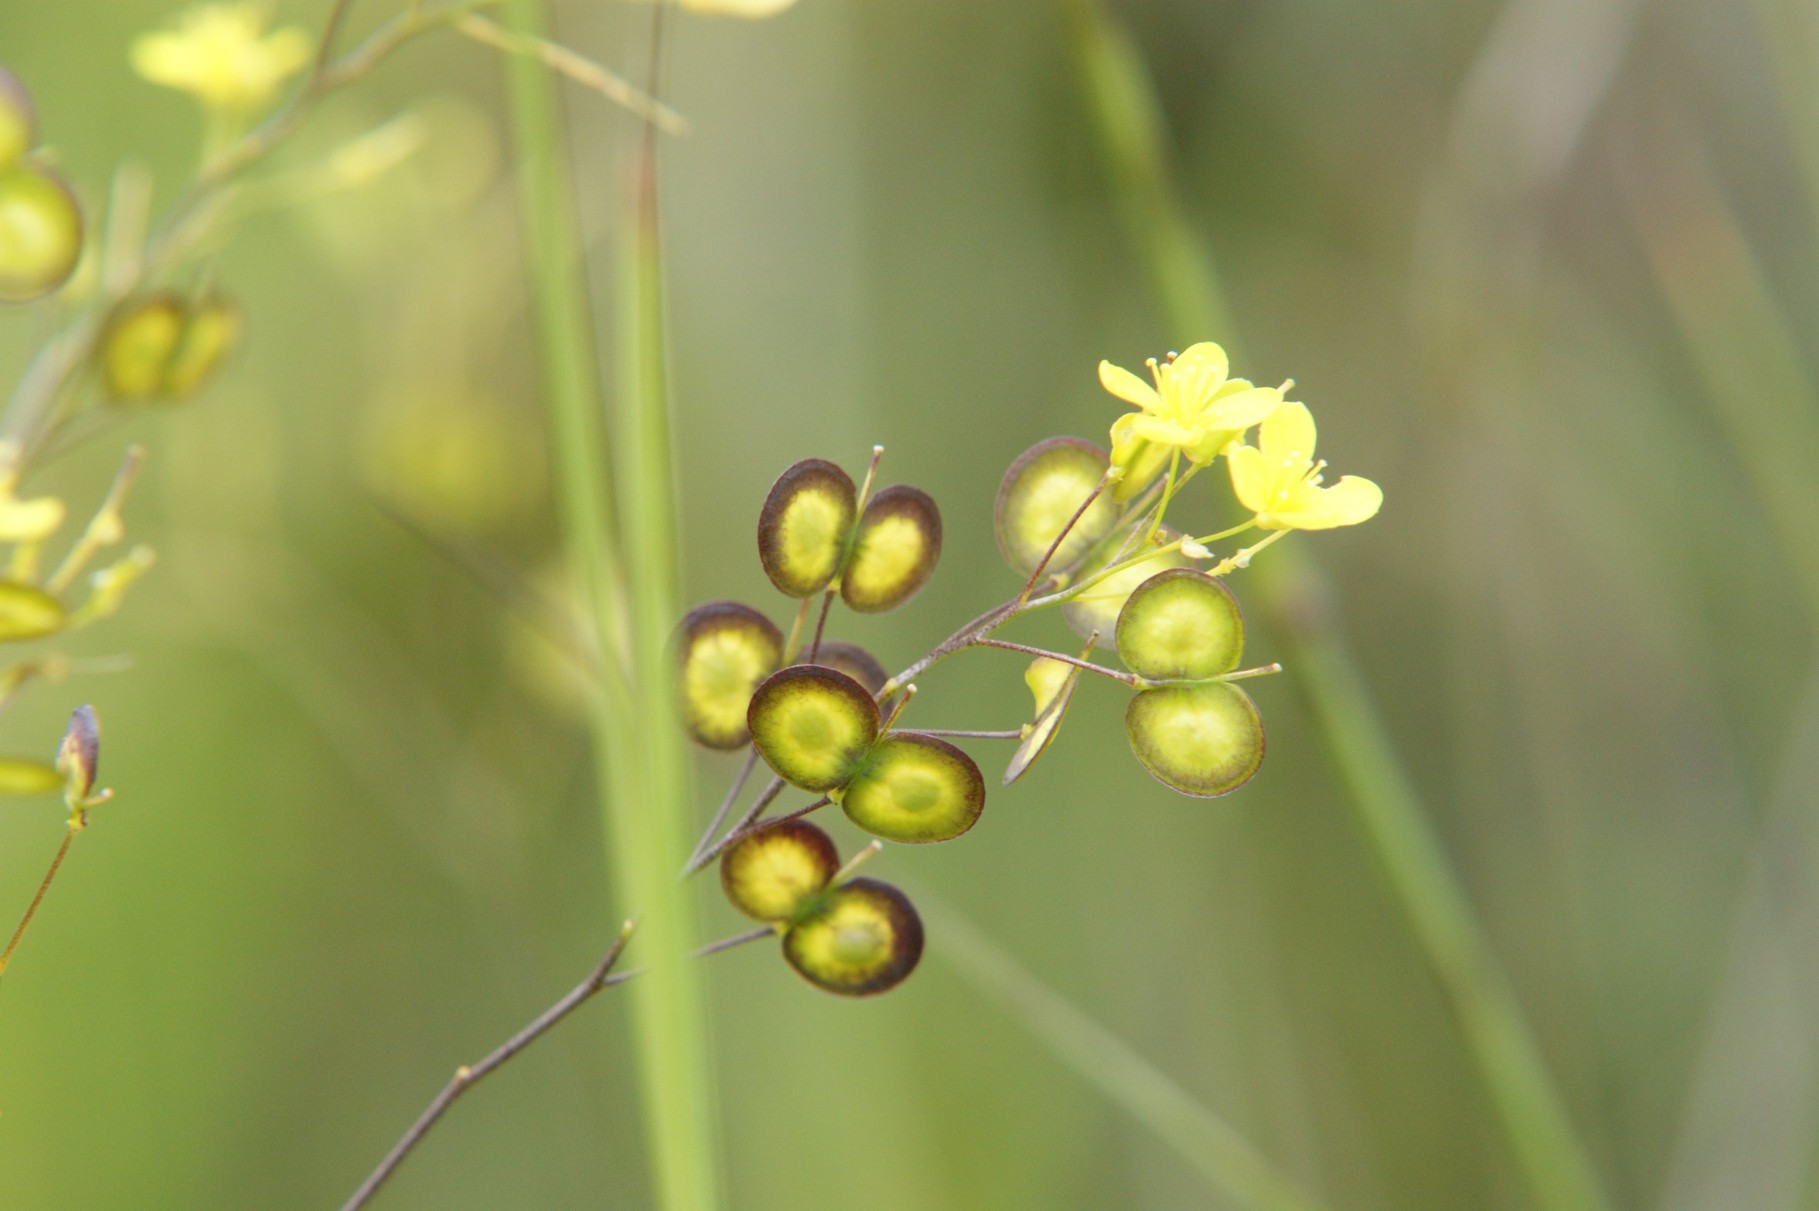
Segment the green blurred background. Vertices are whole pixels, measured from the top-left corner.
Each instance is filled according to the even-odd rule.
[[[1819,418],[1808,374],[1819,349],[1819,18],[1804,0],[1403,0],[1397,3],[1123,0],[1171,124],[1181,197],[1220,267],[1250,378],[1297,380],[1336,468],[1377,478],[1388,503],[1367,527],[1308,537],[1392,733],[1618,1207],[1819,1207],[1818,832]],[[129,521],[163,558],[117,618],[71,650],[136,664],[35,690],[5,719],[5,750],[49,754],[70,706],[95,702],[107,727],[102,776],[120,798],[96,814],[0,991],[0,1206],[29,1211],[337,1206],[460,1060],[474,1059],[579,979],[627,911],[606,879],[582,729],[559,656],[494,594],[391,518],[400,509],[516,576],[555,589],[556,542],[495,55],[449,35],[420,43],[328,109],[280,162],[295,169],[398,111],[420,116],[423,150],[370,187],[249,218],[218,263],[251,318],[245,353],[200,403],[140,417],[41,472],[31,487],[95,500],[128,438],[152,451]],[[1015,586],[991,539],[990,505],[1005,464],[1047,434],[1103,435],[1118,410],[1092,373],[1216,334],[1171,331],[1153,300],[1102,170],[1059,2],[809,0],[764,24],[680,17],[671,26],[672,99],[694,128],[665,153],[688,600],[737,596],[789,618],[758,568],[751,532],[765,487],[793,459],[886,453],[885,478],[924,486],[945,509],[947,547],[933,586],[899,615],[836,623],[896,668]],[[1524,1208],[1529,1198],[1443,997],[1371,859],[1291,681],[1256,684],[1271,743],[1261,775],[1229,800],[1189,802],[1150,782],[1125,749],[1115,687],[1087,685],[1054,750],[957,845],[887,852],[871,871],[962,915],[1340,1208]],[[851,1004],[808,989],[762,944],[711,961],[730,1205],[739,1208],[1222,1208],[1202,1177],[1058,1060],[946,957],[938,928],[915,978],[887,998]],[[376,1203],[387,1208],[645,1207],[649,1200],[621,1010],[608,994],[460,1105]],[[0,5],[0,57],[36,94],[47,139],[91,203],[125,157],[148,164],[166,201],[194,163],[199,122],[188,101],[133,77],[125,48],[170,11],[158,0]],[[569,94],[581,208],[601,296],[630,119],[592,94]],[[922,681],[924,726],[1014,728],[1029,709],[1016,657],[981,652]],[[59,837],[60,813],[35,801],[0,807],[0,906],[23,906]],[[613,66],[640,64],[647,21],[637,9],[571,0],[558,9],[564,39]],[[14,382],[45,322],[27,310],[0,316],[0,381]],[[734,763],[710,759],[696,782],[705,815]],[[743,928],[704,884],[707,936]],[[283,3],[278,15],[315,28],[326,4]],[[1196,486],[1184,508],[1211,523],[1218,494]],[[1050,620],[1016,637],[1071,643]]]

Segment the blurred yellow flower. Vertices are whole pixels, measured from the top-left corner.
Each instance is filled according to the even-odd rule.
[[[712,14],[756,18],[772,16],[793,6],[796,0],[679,0],[681,7],[693,11]]]
[[[283,80],[300,70],[309,59],[313,45],[308,35],[296,26],[265,32],[270,12],[259,3],[213,4],[190,9],[178,17],[174,28],[140,35],[132,46],[132,65],[146,80],[195,95],[205,106],[223,110],[249,110],[267,103]]]
[[[1260,424],[1258,448],[1237,442],[1226,451],[1234,490],[1239,501],[1256,515],[1258,525],[1272,530],[1316,530],[1356,524],[1376,515],[1383,500],[1380,486],[1367,479],[1347,475],[1329,488],[1320,486],[1325,463],[1313,460],[1317,430],[1309,409],[1297,402],[1284,402]]]
[[[1148,360],[1154,385],[1104,360],[1099,365],[1100,382],[1108,392],[1140,409],[1117,419],[1111,428],[1111,465],[1123,473],[1114,494],[1118,500],[1128,499],[1161,474],[1176,451],[1196,463],[1210,463],[1234,438],[1272,413],[1282,400],[1282,389],[1257,387],[1245,379],[1228,379],[1228,359],[1223,349],[1215,343],[1201,342],[1164,361]]]

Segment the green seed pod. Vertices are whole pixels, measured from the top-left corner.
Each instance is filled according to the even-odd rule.
[[[994,519],[998,544],[1008,564],[1026,574],[1034,570],[1062,530],[1099,486],[1108,464],[1108,454],[1091,443],[1075,437],[1054,437],[1038,443],[1019,456],[1006,472],[997,496]],[[1109,492],[1102,492],[1082,514],[1056,552],[1050,566],[1057,570],[1070,565],[1110,532],[1119,512]]]
[[[852,555],[841,577],[841,596],[848,607],[861,614],[890,611],[908,600],[926,583],[938,561],[942,543],[941,517],[933,499],[919,489],[897,484],[877,492],[868,503],[859,522]]]
[[[1080,666],[1046,657],[1037,657],[1026,670],[1025,679],[1035,697],[1035,715],[1005,771],[1002,784],[1009,785],[1020,778],[1049,745],[1061,724],[1083,671]]]
[[[56,769],[42,762],[20,757],[0,757],[0,795],[31,796],[61,792],[65,786],[65,779]]]
[[[187,397],[200,388],[220,366],[238,342],[243,323],[242,313],[234,303],[219,296],[210,295],[190,302],[180,341],[166,364],[161,393],[176,398]]]
[[[811,984],[838,995],[859,996],[882,993],[902,982],[914,970],[920,958],[924,940],[922,924],[908,898],[893,886],[859,877],[827,893],[818,905],[784,934],[783,952],[790,965]]]
[[[975,763],[964,752],[943,739],[912,732],[891,733],[873,749],[858,772],[836,798],[855,825],[882,839],[904,843],[930,843],[950,840],[970,830],[981,814],[985,799],[984,781]]]
[[[65,611],[57,599],[35,587],[18,581],[0,580],[0,642],[19,641],[42,638],[62,629],[66,621]]]
[[[805,820],[783,820],[754,831],[728,849],[721,861],[721,882],[728,900],[741,912],[760,921],[787,921],[797,916],[827,886],[840,867],[836,846],[824,831]]]
[[[879,736],[881,720],[877,703],[861,684],[843,673],[815,665],[795,665],[778,671],[758,686],[753,694],[747,716],[749,729],[759,753],[775,772],[791,785],[814,792],[828,792],[847,783]]]
[[[810,596],[826,588],[839,571],[857,511],[857,493],[851,478],[835,464],[821,459],[806,459],[791,466],[775,481],[762,507],[758,527],[758,543],[761,562],[768,577],[781,592],[796,599]]]
[[[1116,623],[1126,601],[1137,588],[1160,571],[1171,568],[1190,568],[1194,564],[1177,550],[1153,557],[1109,577],[1062,606],[1063,619],[1084,639],[1096,633],[1098,646],[1113,648]],[[1178,536],[1164,527],[1160,534],[1165,543]],[[1077,579],[1086,580],[1094,573],[1091,569],[1082,571]]]
[[[122,400],[147,399],[162,393],[167,368],[183,337],[185,315],[183,303],[175,294],[161,293],[129,301],[113,313],[101,342],[99,357],[104,388],[110,396]]]
[[[1185,795],[1210,798],[1228,794],[1254,776],[1264,757],[1264,731],[1256,706],[1235,684],[1214,682],[1203,686],[1157,688],[1137,693],[1127,709],[1125,730],[1134,754],[1155,779]]]
[[[82,214],[70,190],[54,174],[22,164],[0,173],[0,302],[26,302],[47,295],[63,284],[74,270],[82,250],[83,226]]]
[[[29,95],[17,77],[5,69],[0,67],[0,172],[11,169],[37,142],[35,110]]]
[[[857,645],[845,642],[829,641],[821,644],[813,661],[806,662],[843,672],[858,682],[869,692],[876,696],[888,679],[888,672],[870,653]]]
[[[1118,617],[1115,634],[1118,654],[1131,671],[1151,680],[1212,678],[1236,670],[1243,653],[1244,627],[1238,603],[1223,582],[1195,569],[1174,568],[1151,575],[1129,596]]]
[[[741,748],[750,740],[746,716],[755,688],[781,664],[783,637],[775,625],[758,611],[734,601],[717,601],[698,606],[685,616],[679,629],[680,693],[684,725],[691,738],[706,747],[725,750]]]

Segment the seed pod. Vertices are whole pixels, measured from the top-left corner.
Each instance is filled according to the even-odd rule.
[[[984,781],[975,763],[964,752],[945,740],[911,731],[889,735],[868,754],[861,769],[836,797],[849,818],[861,828],[882,839],[905,843],[929,843],[950,840],[968,831],[980,817],[985,801]]]
[[[1194,797],[1218,797],[1239,788],[1255,774],[1264,756],[1264,732],[1259,713],[1250,698],[1234,684],[1215,682],[1200,686],[1156,688],[1135,695],[1126,713],[1126,733],[1135,756],[1157,780],[1179,792]]]
[[[760,560],[768,577],[781,592],[796,599],[810,596],[825,589],[839,571],[857,511],[857,493],[851,478],[835,464],[821,459],[806,459],[791,466],[775,481],[762,507],[757,531]]]
[[[1005,771],[1002,784],[1009,785],[1020,778],[1049,745],[1057,731],[1070,703],[1083,671],[1080,666],[1046,657],[1037,657],[1026,671],[1025,680],[1035,698],[1035,715]]]
[[[0,795],[31,796],[55,793],[64,790],[65,780],[53,767],[43,762],[21,757],[0,757]]]
[[[127,302],[112,315],[100,345],[100,365],[104,387],[110,396],[122,400],[147,399],[162,393],[166,370],[182,339],[185,320],[183,302],[173,293],[160,293]]]
[[[869,652],[855,644],[835,641],[828,641],[821,644],[812,663],[844,673],[858,682],[874,696],[882,689],[889,676],[885,669]]]
[[[83,246],[83,223],[81,211],[68,187],[54,174],[21,163],[0,173],[0,302],[26,302],[47,295],[63,284],[74,270]]]
[[[932,498],[920,490],[902,484],[881,489],[869,500],[857,528],[852,554],[841,578],[841,596],[848,607],[861,614],[890,611],[910,599],[929,579],[938,561],[942,543],[942,526],[939,511]]]
[[[721,861],[721,884],[730,902],[741,912],[762,922],[793,920],[826,887],[840,867],[837,850],[831,838],[817,826],[802,820],[783,820],[754,831],[728,849]]]
[[[12,168],[37,142],[35,110],[28,93],[15,75],[0,67],[0,173]]]
[[[1006,562],[1022,573],[1032,572],[1063,529],[1098,488],[1109,461],[1105,452],[1091,443],[1075,437],[1053,437],[1030,447],[1009,466],[999,489],[994,512],[996,537]],[[1111,531],[1119,512],[1110,492],[1100,492],[1079,518],[1057,550],[1049,567],[1059,569],[1069,566]]]
[[[742,747],[751,739],[746,717],[755,688],[781,664],[783,638],[777,627],[761,613],[735,601],[717,601],[698,606],[685,616],[679,629],[680,696],[685,729],[696,742],[713,749],[731,750]]]
[[[62,629],[66,621],[65,609],[55,598],[35,587],[18,581],[0,580],[0,642],[17,641],[42,638]]]
[[[220,296],[210,295],[191,301],[180,341],[166,367],[162,385],[163,394],[176,398],[187,397],[200,388],[220,366],[238,342],[243,323],[242,313],[234,303]]]
[[[776,773],[792,785],[816,793],[830,791],[845,784],[858,769],[880,733],[881,721],[878,706],[862,685],[843,673],[815,665],[794,665],[776,672],[761,684],[753,694],[747,716],[749,729],[758,752]]]
[[[1062,606],[1063,619],[1084,639],[1096,633],[1098,647],[1114,647],[1116,622],[1128,598],[1143,583],[1164,569],[1193,567],[1191,561],[1177,550],[1171,550],[1116,573]],[[1163,542],[1169,542],[1179,536],[1165,527],[1159,532]],[[1094,574],[1092,569],[1082,570],[1077,579],[1084,580]]]
[[[783,952],[790,965],[811,984],[838,995],[860,996],[885,992],[903,981],[916,967],[924,945],[923,926],[910,901],[895,886],[859,877],[827,893],[820,903],[784,934]]]
[[[1118,655],[1132,672],[1153,680],[1211,678],[1236,670],[1243,652],[1244,626],[1238,603],[1223,582],[1195,569],[1177,568],[1153,574],[1132,593],[1119,614],[1115,632]]]

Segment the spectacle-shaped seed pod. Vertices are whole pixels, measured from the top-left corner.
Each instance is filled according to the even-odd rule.
[[[1126,712],[1126,734],[1134,754],[1154,778],[1184,795],[1208,798],[1228,794],[1254,776],[1264,757],[1265,741],[1261,718],[1252,700],[1237,685],[1216,682],[1201,686],[1160,688],[1143,691],[1133,698]]]
[[[1020,778],[1049,745],[1061,724],[1083,671],[1080,666],[1046,657],[1037,657],[1026,670],[1025,680],[1035,698],[1035,715],[1005,771],[1002,784],[1009,785]]]
[[[1196,569],[1176,568],[1151,575],[1132,593],[1119,614],[1115,632],[1117,652],[1129,670],[1151,680],[1212,678],[1237,669],[1243,650],[1244,626],[1239,604],[1223,582]]]
[[[852,554],[841,576],[841,597],[848,607],[858,613],[888,612],[907,601],[924,586],[936,567],[942,546],[942,522],[934,500],[921,490],[903,484],[884,488],[872,496],[859,521]]]
[[[785,958],[798,973],[815,986],[838,995],[861,996],[885,992],[902,982],[917,967],[924,943],[923,925],[908,898],[896,888],[872,879],[856,878],[830,891],[785,933],[782,944]]]
[[[680,694],[685,729],[694,741],[712,749],[729,750],[743,747],[751,738],[746,719],[755,688],[775,671],[782,660],[783,636],[770,620],[752,608],[733,601],[715,601],[696,607],[685,616],[679,628]]]
[[[27,91],[17,77],[5,69],[0,67],[0,173],[13,167],[37,142],[35,109]]]
[[[243,323],[242,312],[233,302],[219,296],[209,295],[192,301],[189,305],[181,338],[166,366],[162,386],[162,393],[171,397],[182,398],[193,394],[214,374],[238,342]]]
[[[1075,437],[1054,437],[1035,444],[1014,460],[1002,480],[994,510],[994,526],[1000,550],[1011,567],[1026,574],[1034,570],[1062,530],[1097,489],[1108,466],[1108,455],[1094,444]],[[1109,533],[1118,518],[1118,508],[1110,492],[1100,492],[1073,526],[1049,565],[1056,570],[1069,566]]]
[[[1126,601],[1141,584],[1161,571],[1171,568],[1191,568],[1193,563],[1177,550],[1171,550],[1113,574],[1062,606],[1063,618],[1083,640],[1097,633],[1097,647],[1114,647],[1116,623]],[[1163,542],[1168,542],[1179,536],[1165,528],[1159,533]],[[1077,579],[1086,580],[1096,573],[1090,569],[1082,572]]]
[[[889,734],[867,756],[862,767],[836,797],[850,821],[874,836],[901,843],[932,843],[950,840],[968,831],[978,820],[985,802],[984,782],[976,764],[962,750],[940,738],[909,731]]]
[[[55,174],[21,163],[0,173],[0,302],[27,302],[48,294],[63,284],[75,269],[83,244],[83,222],[80,208],[67,186]]]
[[[66,621],[65,610],[58,600],[36,587],[17,581],[0,580],[0,642],[29,640],[48,636],[62,629]]]
[[[836,846],[824,831],[807,821],[786,820],[761,827],[733,845],[722,858],[720,873],[723,890],[735,909],[762,922],[793,920],[827,886],[840,867]]]
[[[65,786],[65,779],[55,768],[43,762],[21,757],[0,757],[0,795],[19,796],[33,796],[61,792]]]
[[[839,572],[857,512],[857,491],[850,477],[839,466],[821,459],[806,459],[791,466],[775,481],[762,506],[758,527],[759,556],[767,576],[781,592],[797,599],[823,591]]]
[[[857,681],[843,673],[816,665],[794,665],[776,672],[755,689],[748,712],[748,728],[759,753],[775,773],[794,786],[817,793],[831,791],[846,784],[860,766],[882,730],[879,709],[871,694]]]
[[[855,644],[838,641],[828,641],[821,644],[813,660],[805,662],[825,667],[844,673],[858,682],[874,696],[883,688],[889,676],[886,670],[869,652]]]

